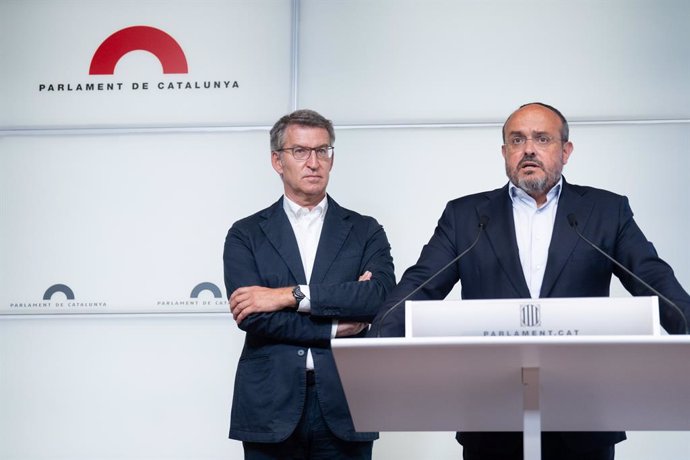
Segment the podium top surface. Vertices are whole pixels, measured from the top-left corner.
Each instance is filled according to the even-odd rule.
[[[458,337],[333,339],[332,347],[356,428],[361,431],[521,431],[523,420],[523,397],[522,368],[539,368],[542,430],[549,431],[686,430],[690,430],[690,336],[542,336],[538,337]]]

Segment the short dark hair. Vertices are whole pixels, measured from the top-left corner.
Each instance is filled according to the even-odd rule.
[[[541,102],[530,102],[522,105],[512,113],[504,123],[502,130],[503,141],[505,144],[505,128],[508,122],[514,113],[523,108],[530,105],[538,105],[547,109],[553,112],[558,116],[562,123],[560,133],[562,142],[567,142],[569,139],[569,126],[567,121],[563,114],[559,110],[552,106]]]
[[[335,134],[332,122],[315,111],[307,109],[301,109],[293,112],[282,117],[275,123],[270,132],[270,146],[272,151],[278,151],[284,147],[285,136],[285,132],[288,126],[293,125],[298,125],[317,128],[322,128],[328,130],[330,145],[333,145],[335,140]]]

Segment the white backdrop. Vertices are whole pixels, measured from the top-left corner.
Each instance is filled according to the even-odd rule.
[[[240,459],[241,444],[226,440],[234,371],[243,337],[225,312],[224,301],[205,290],[195,299],[190,291],[205,282],[223,289],[221,256],[224,236],[231,223],[275,201],[281,192],[280,180],[269,165],[268,126],[294,107],[312,107],[335,121],[337,133],[335,163],[329,191],[340,204],[377,218],[384,225],[392,245],[397,277],[415,260],[448,199],[505,184],[500,148],[500,124],[518,104],[538,99],[557,106],[569,117],[575,150],[564,172],[569,182],[603,187],[629,196],[639,224],[686,287],[690,286],[690,253],[684,229],[690,219],[687,178],[690,135],[690,29],[690,4],[682,0],[542,1],[300,1],[21,1],[0,0],[0,50],[4,63],[0,83],[0,269],[0,459]],[[131,25],[148,25],[166,31],[180,43],[189,64],[188,75],[162,75],[159,63],[147,52],[133,51],[119,62],[114,76],[88,76],[88,65],[97,46],[112,33]],[[375,446],[376,458],[460,458],[460,450],[450,433],[384,433]],[[618,459],[690,459],[690,437],[685,433],[633,433],[619,448]],[[233,80],[240,86],[231,90],[182,90],[134,92],[131,82]],[[122,80],[130,89],[110,93],[38,92],[40,82],[77,82]],[[75,293],[71,302],[61,292],[44,301],[45,290],[62,283]],[[52,316],[46,312],[99,314]],[[616,282],[614,294],[626,295]]]

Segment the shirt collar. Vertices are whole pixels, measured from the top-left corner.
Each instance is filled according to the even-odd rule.
[[[305,216],[310,214],[324,216],[328,206],[328,201],[326,195],[311,211],[307,208],[299,205],[284,195],[283,206],[284,209],[287,214],[297,219]]]
[[[528,202],[536,207],[536,201],[523,190],[515,185],[511,181],[509,184],[509,195],[513,203],[517,201]],[[553,201],[558,202],[559,199],[563,181],[562,175],[558,182],[551,188],[547,194],[545,206],[546,205]]]

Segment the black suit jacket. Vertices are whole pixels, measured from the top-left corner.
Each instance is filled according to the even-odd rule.
[[[610,262],[579,238],[568,222],[568,214],[575,214],[579,223],[578,227],[585,236],[673,301],[690,317],[690,298],[677,281],[670,267],[658,257],[653,245],[645,237],[635,222],[627,198],[604,190],[568,184],[564,179],[556,215],[540,297],[593,297],[609,295],[611,276],[616,275],[628,291],[635,295],[653,295],[649,291]],[[408,269],[381,309],[371,328],[373,335],[380,331],[380,336],[404,336],[404,308],[393,311],[382,324],[379,319],[384,312],[470,245],[477,235],[480,216],[489,217],[486,229],[474,249],[453,266],[443,272],[413,296],[412,300],[443,300],[457,282],[461,281],[462,299],[529,298],[530,294],[520,263],[514,224],[511,200],[507,185],[500,189],[459,198],[448,203],[431,239],[424,247],[417,263]],[[486,449],[509,450],[519,448],[521,437],[514,433],[461,433],[458,438],[463,445]],[[623,433],[563,433],[564,439],[576,447],[589,448],[614,443],[626,438]],[[671,333],[683,333],[684,325],[679,314],[660,301],[661,321],[664,328]]]
[[[328,196],[328,204],[310,282],[311,314],[305,314],[290,310],[250,315],[238,326],[247,333],[236,375],[231,417],[230,438],[253,442],[278,442],[287,438],[294,430],[302,413],[306,388],[305,362],[307,349],[311,349],[315,367],[317,392],[324,417],[331,431],[341,439],[352,441],[374,440],[378,433],[356,433],[354,428],[330,347],[330,340],[333,320],[371,321],[383,300],[395,284],[394,268],[386,233],[376,220],[341,207]],[[256,285],[274,288],[307,284],[295,236],[284,210],[282,198],[270,207],[237,222],[230,228],[225,242],[224,257],[225,282],[228,296],[239,287]],[[358,277],[368,269],[373,274],[371,281],[358,282]]]

